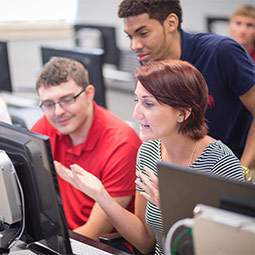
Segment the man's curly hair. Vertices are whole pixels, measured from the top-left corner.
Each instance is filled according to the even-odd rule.
[[[126,18],[132,16],[136,16],[141,14],[148,13],[148,14],[151,19],[155,19],[158,20],[162,25],[167,16],[171,13],[175,13],[177,16],[179,20],[178,30],[180,31],[181,27],[182,19],[182,9],[180,5],[180,1],[178,0],[123,0],[120,4],[119,6],[118,15],[120,18]]]

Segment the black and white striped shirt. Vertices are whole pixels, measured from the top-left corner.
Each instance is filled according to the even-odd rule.
[[[208,145],[202,153],[193,164],[189,167],[200,171],[214,174],[220,176],[231,178],[242,181],[244,181],[243,171],[241,167],[240,162],[230,149],[224,144],[220,140],[212,142]],[[141,146],[139,150],[137,159],[136,170],[146,174],[144,170],[144,166],[146,166],[150,169],[158,176],[156,166],[157,161],[162,161],[161,152],[161,140],[155,140],[144,142]],[[159,208],[155,205],[150,202],[147,202],[145,217],[146,217],[146,222],[155,234],[156,240],[155,255],[164,254],[164,236],[162,218],[161,212]],[[140,192],[144,191],[137,185],[136,189]]]

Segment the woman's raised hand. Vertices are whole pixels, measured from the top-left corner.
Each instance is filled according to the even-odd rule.
[[[73,186],[92,198],[97,201],[97,200],[100,196],[101,192],[103,192],[104,188],[101,182],[97,177],[83,169],[83,168],[76,164],[71,165],[70,167],[71,169],[66,168],[65,166],[60,163],[56,161],[54,161],[55,167],[57,172],[61,178],[73,185]]]
[[[136,180],[136,184],[140,186],[145,192],[140,193],[146,198],[146,199],[160,208],[160,198],[158,186],[158,177],[154,174],[152,170],[145,166],[144,168],[148,176],[140,172],[137,172],[137,175],[141,178],[142,182],[138,179]],[[148,177],[149,175],[149,179]]]

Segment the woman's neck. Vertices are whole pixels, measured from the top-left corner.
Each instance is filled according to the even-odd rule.
[[[166,162],[171,163],[187,166],[191,165],[200,155],[208,145],[210,143],[215,140],[209,136],[205,136],[205,137],[199,140],[195,140],[187,137],[179,137],[178,139],[166,140],[162,139],[161,148],[161,154],[162,160]]]

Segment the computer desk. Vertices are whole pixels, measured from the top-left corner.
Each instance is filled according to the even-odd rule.
[[[78,234],[70,230],[69,229],[69,234],[70,238],[72,238],[79,241],[87,244],[105,251],[118,255],[126,255],[129,253],[124,252],[112,247],[111,246],[106,244],[89,238]]]
[[[112,247],[108,245],[95,240],[89,238],[78,234],[70,230],[69,229],[69,234],[70,238],[74,239],[89,245],[97,248],[104,251],[115,254],[116,255],[127,255],[129,254],[125,252]],[[20,241],[18,241],[15,245],[15,246],[11,248],[10,255],[29,255],[42,254],[46,254],[41,252],[40,253],[39,248],[37,253],[37,251],[26,248],[26,244],[24,242]]]

